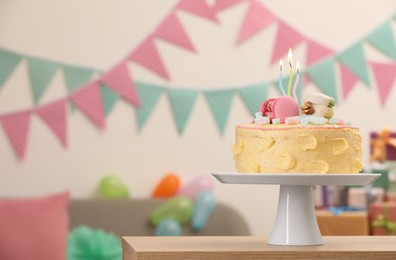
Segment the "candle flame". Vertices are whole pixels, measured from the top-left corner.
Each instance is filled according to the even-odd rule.
[[[298,60],[296,64],[297,74],[299,74],[299,68],[300,70],[299,66],[299,62]]]
[[[288,61],[291,68],[292,66],[292,62],[293,60],[292,56],[292,52],[291,48],[289,48],[288,55]]]
[[[282,58],[279,63],[280,72],[281,70],[282,72],[283,64]]]

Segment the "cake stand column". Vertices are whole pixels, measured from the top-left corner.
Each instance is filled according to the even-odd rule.
[[[318,226],[315,213],[313,199],[313,186],[297,185],[281,185],[280,187],[276,217],[268,243],[274,245],[322,245],[323,241]]]

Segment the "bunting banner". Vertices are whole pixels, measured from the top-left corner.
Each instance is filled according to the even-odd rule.
[[[187,0],[181,0],[177,6],[177,10],[181,10],[198,16],[214,22],[218,24],[218,20],[216,14],[214,10],[211,6],[210,7],[206,1],[207,0],[193,0],[195,1]]]
[[[107,87],[102,85],[100,85],[101,97],[102,97],[103,105],[104,112],[106,117],[110,114],[113,109],[113,108],[119,99],[119,95]]]
[[[237,47],[252,39],[271,25],[276,25],[276,32],[273,38],[273,49],[270,59],[270,66],[286,55],[289,48],[296,48],[303,44],[306,46],[304,69],[300,71],[300,78],[296,96],[301,101],[302,87],[311,81],[326,94],[332,96],[339,102],[347,99],[359,81],[370,87],[372,83],[376,87],[381,105],[384,107],[395,84],[396,48],[392,24],[394,16],[382,23],[364,37],[347,48],[337,51],[311,38],[284,21],[258,0],[217,0],[210,6],[206,0],[189,1],[181,0],[147,37],[114,66],[103,72],[90,68],[56,62],[38,57],[24,55],[0,47],[0,92],[22,60],[27,61],[29,83],[31,88],[34,107],[23,111],[10,111],[0,115],[1,125],[17,155],[22,160],[25,156],[30,128],[30,115],[35,114],[50,130],[63,147],[67,147],[67,105],[74,107],[99,128],[104,128],[106,124],[106,117],[110,115],[118,101],[123,100],[132,105],[136,113],[137,126],[141,131],[147,123],[159,100],[164,93],[167,97],[178,133],[184,133],[189,120],[192,116],[197,98],[202,95],[206,100],[220,134],[224,134],[234,96],[238,95],[246,106],[247,111],[252,115],[256,112],[262,101],[266,99],[269,88],[274,88],[281,94],[278,79],[237,86],[207,86],[204,91],[190,86],[181,87],[156,85],[136,80],[129,65],[130,61],[171,83],[171,72],[156,45],[156,41],[164,41],[188,52],[200,53],[189,34],[195,33],[186,30],[178,15],[180,11],[211,22],[216,26],[220,26],[219,13],[242,3],[246,4],[246,11],[242,17],[236,39]],[[67,95],[63,98],[47,103],[40,103],[55,75],[59,72],[63,74]],[[367,60],[363,46],[367,43],[393,62],[380,63]],[[281,81],[286,89],[288,82],[288,77],[284,77]],[[336,68],[340,69],[340,79],[336,75]],[[371,83],[370,75],[375,78]]]
[[[395,63],[391,64],[383,63],[376,63],[372,62],[371,64],[375,78],[376,84],[377,84],[377,88],[382,106],[385,104],[390,92],[392,88],[395,84],[396,72],[396,65]]]
[[[149,38],[141,44],[129,57],[130,60],[146,68],[167,80],[171,80],[167,69],[164,64],[160,55],[155,45],[153,38]]]
[[[212,8],[214,12],[217,13],[221,11],[225,10],[238,4],[242,2],[246,2],[246,0],[216,0]]]
[[[223,134],[224,132],[227,121],[232,103],[233,98],[234,96],[235,90],[231,89],[221,90],[205,91],[204,94],[206,98],[213,115],[215,121],[220,133]]]
[[[184,129],[188,119],[189,119],[197,98],[198,94],[198,90],[180,89],[168,89],[168,93],[172,110],[174,116],[178,131],[180,134],[184,132]]]
[[[0,90],[8,78],[12,73],[22,58],[18,55],[8,51],[0,49]]]
[[[132,79],[131,74],[127,68],[127,64],[121,63],[102,76],[98,81],[120,95],[122,97],[136,106],[140,106],[140,101]]]
[[[136,82],[137,90],[138,91],[139,95],[143,101],[140,107],[136,110],[137,124],[139,129],[142,129],[150,115],[158,100],[161,95],[164,91],[164,88],[160,87],[150,84],[140,82]]]
[[[62,99],[62,100],[55,101],[47,104],[38,108],[35,112],[51,130],[64,147],[67,147],[67,134],[66,105],[66,100]]]
[[[101,93],[98,85],[96,82],[92,82],[87,86],[73,93],[70,97],[71,101],[94,123],[101,128],[105,127],[104,113],[103,104],[101,100]]]
[[[161,39],[174,44],[181,47],[193,52],[196,52],[195,48],[184,28],[180,22],[175,14],[170,14],[164,21],[157,29],[154,33],[154,36]]]
[[[40,59],[30,58],[28,61],[28,68],[31,84],[33,96],[34,103],[37,104],[46,90],[57,69],[57,65],[53,62],[48,61]]]
[[[239,33],[237,43],[241,43],[254,35],[260,31],[265,28],[273,22],[277,20],[270,11],[269,11],[262,5],[256,0],[250,1],[250,3]]]
[[[343,98],[346,100],[353,88],[359,80],[359,78],[351,71],[345,65],[341,64],[340,63],[341,83],[343,93]]]
[[[370,82],[367,64],[364,53],[363,48],[361,43],[357,43],[351,47],[341,53],[338,57],[339,60],[360,79],[368,86],[370,86]]]
[[[10,114],[0,116],[0,122],[6,134],[18,157],[21,159],[25,158],[26,148],[30,126],[31,111],[23,111],[21,112],[17,112]]]

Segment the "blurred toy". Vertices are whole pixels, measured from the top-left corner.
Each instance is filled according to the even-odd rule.
[[[172,219],[165,219],[160,222],[155,231],[155,235],[158,236],[179,236],[182,234],[182,230],[181,226],[176,220]]]
[[[377,161],[381,163],[384,163],[387,159],[387,147],[390,146],[396,147],[396,138],[392,138],[391,135],[391,129],[389,126],[385,126],[378,134],[377,137],[372,139],[371,144],[371,150],[370,163]]]
[[[107,175],[101,179],[99,186],[99,191],[102,196],[108,198],[126,198],[129,196],[129,192],[128,188],[124,182],[119,178],[113,175]]]
[[[207,174],[208,175],[200,175],[194,178],[190,181],[184,186],[181,189],[178,194],[181,195],[187,196],[193,200],[194,200],[198,193],[202,191],[212,191],[213,187],[213,177]]]
[[[100,229],[94,229],[87,226],[80,226],[73,229],[70,233],[68,238],[67,259],[70,260],[102,259],[112,260],[121,259],[122,256],[121,243],[120,239],[114,235],[106,232]]]
[[[201,191],[196,197],[195,201],[195,205],[194,212],[192,218],[191,225],[193,229],[198,231],[204,228],[214,209],[216,204],[215,198],[213,192],[207,191]]]
[[[175,196],[177,197],[170,198],[157,208],[150,214],[149,220],[152,225],[157,226],[162,220],[167,219],[173,219],[177,221],[182,224],[190,220],[193,212],[194,207],[193,203],[191,199],[185,196]]]
[[[155,189],[152,194],[153,197],[159,198],[163,198],[170,197],[177,194],[178,191],[180,186],[180,182],[179,177],[175,174],[173,173],[169,173],[161,180]]]

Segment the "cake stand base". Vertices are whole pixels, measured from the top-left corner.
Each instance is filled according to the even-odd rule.
[[[280,187],[276,217],[268,243],[274,245],[322,245],[323,241],[321,235],[317,222],[314,208],[313,197],[313,186],[305,186],[281,185]]]
[[[221,183],[232,184],[257,184],[280,185],[276,217],[268,243],[272,245],[287,245],[292,246],[315,245],[322,245],[324,244],[318,227],[313,200],[313,185],[368,185],[375,181],[381,175],[368,173],[360,174],[286,174],[282,173],[270,174],[232,173],[213,173],[213,176],[218,179]]]

